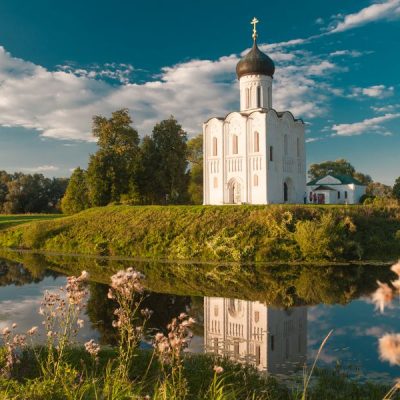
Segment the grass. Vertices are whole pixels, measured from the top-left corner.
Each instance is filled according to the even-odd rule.
[[[3,215],[0,214],[0,231],[4,229],[16,226],[22,224],[35,221],[48,220],[63,217],[59,214],[25,214]]]
[[[400,206],[335,206],[270,205],[265,206],[111,206],[90,209],[74,215],[59,219],[55,218],[42,221],[33,221],[23,226],[16,226],[0,231],[0,247],[99,255],[140,257],[158,259],[248,262],[287,261],[396,260],[400,253]]]

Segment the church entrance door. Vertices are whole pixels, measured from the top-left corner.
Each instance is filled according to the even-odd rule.
[[[232,181],[229,187],[229,203],[234,204],[241,204],[241,186],[239,182],[235,180],[233,181]]]

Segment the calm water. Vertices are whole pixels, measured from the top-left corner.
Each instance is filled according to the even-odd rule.
[[[377,352],[377,339],[386,332],[400,332],[400,308],[398,300],[383,314],[376,311],[368,298],[376,286],[376,280],[387,281],[394,278],[387,266],[338,265],[334,266],[265,266],[197,264],[152,263],[77,257],[47,256],[31,254],[2,253],[0,260],[0,329],[17,322],[19,330],[24,331],[35,325],[41,326],[41,316],[37,314],[44,290],[53,290],[64,285],[68,274],[75,274],[84,269],[91,273],[90,293],[85,316],[85,324],[77,339],[82,342],[94,338],[104,344],[115,342],[115,333],[111,325],[114,305],[106,298],[108,278],[114,271],[131,266],[144,272],[149,292],[144,305],[155,311],[149,325],[152,330],[163,330],[170,319],[186,310],[198,321],[194,331],[195,335],[189,350],[195,352],[205,352],[224,354],[240,362],[249,362],[264,370],[283,376],[288,375],[305,361],[312,361],[321,341],[331,329],[335,331],[321,354],[319,365],[334,367],[338,363],[356,378],[383,381],[400,375],[400,370],[380,361]]]

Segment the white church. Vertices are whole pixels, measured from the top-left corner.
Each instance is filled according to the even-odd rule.
[[[253,19],[253,47],[238,63],[236,69],[240,90],[240,111],[230,113],[223,118],[213,117],[203,124],[204,180],[204,205],[240,204],[303,203],[306,191],[306,172],[305,131],[303,121],[294,117],[290,111],[279,112],[273,109],[273,77],[275,70],[274,62],[267,55],[260,51],[257,45],[256,19]]]
[[[307,306],[302,306],[289,309],[280,309],[268,306],[259,302],[216,297],[204,297],[204,352],[227,357],[235,362],[254,365],[259,371],[275,374],[289,373],[302,368],[307,360]]]

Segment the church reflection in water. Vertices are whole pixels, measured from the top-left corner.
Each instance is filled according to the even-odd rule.
[[[206,352],[225,356],[237,362],[252,364],[262,371],[266,371],[273,374],[288,373],[302,367],[306,361],[307,347],[307,307],[303,306],[289,309],[280,309],[268,306],[256,301],[249,301],[217,297],[204,297],[204,343]]]

